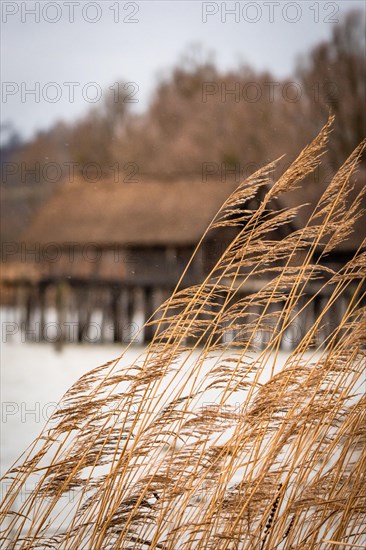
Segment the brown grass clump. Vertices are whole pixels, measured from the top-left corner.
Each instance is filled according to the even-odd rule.
[[[288,224],[301,207],[273,212],[269,207],[270,200],[299,186],[302,180],[318,166],[327,143],[331,120],[273,186],[268,181],[275,162],[251,176],[227,200],[207,231],[230,226],[238,230],[207,278],[199,286],[184,288],[184,275],[173,295],[160,309],[153,321],[158,331],[146,353],[128,367],[121,366],[121,357],[82,376],[62,398],[59,407],[31,448],[4,478],[11,486],[3,502],[3,547],[78,549],[120,548],[199,549],[311,549],[364,548],[366,508],[365,398],[362,394],[365,363],[365,326],[364,291],[366,256],[362,249],[337,273],[322,264],[322,258],[351,233],[354,219],[359,215],[360,197],[347,201],[352,189],[350,179],[366,143],[361,144],[335,175],[303,229],[291,232],[279,242],[269,237],[278,226]],[[314,279],[322,281],[328,301],[281,367],[278,363],[280,339],[297,316],[311,305],[304,289]],[[318,347],[317,343],[331,307],[349,296],[340,325],[332,328]],[[238,210],[238,207],[264,187],[269,188],[257,212]],[[255,333],[272,328],[265,349],[256,351]],[[248,295],[238,292],[254,279],[264,281],[260,289]],[[225,334],[229,329],[236,335],[233,342],[226,342]]]

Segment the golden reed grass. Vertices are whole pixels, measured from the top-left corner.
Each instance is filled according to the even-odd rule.
[[[276,162],[255,173],[228,198],[203,237],[194,254],[198,253],[209,232],[233,227],[232,240],[202,284],[186,289],[183,276],[172,296],[150,321],[158,329],[148,350],[127,367],[120,364],[123,356],[86,374],[70,388],[36,441],[2,479],[10,486],[2,506],[3,521],[2,544],[7,548],[100,549],[104,548],[215,549],[306,549],[363,548],[365,543],[366,484],[365,479],[365,399],[363,391],[365,329],[364,290],[366,257],[362,247],[338,273],[324,266],[323,258],[351,234],[354,221],[360,214],[361,195],[352,199],[351,176],[366,145],[362,142],[334,176],[302,229],[289,231],[280,242],[270,237],[281,226],[288,226],[301,207],[271,210],[270,201],[295,188],[321,163],[332,122],[331,118],[319,134],[274,184],[269,181]],[[307,298],[306,287],[313,281],[321,282],[318,292],[327,296],[327,302],[280,367],[278,361],[281,338],[292,322],[309,308],[314,297]],[[318,341],[332,307],[347,297],[340,323]],[[262,188],[267,190],[257,211],[238,209]],[[256,350],[255,334],[272,327],[265,349]],[[240,291],[253,281],[263,281],[258,290],[247,295]],[[231,343],[224,337],[229,329],[236,335]]]

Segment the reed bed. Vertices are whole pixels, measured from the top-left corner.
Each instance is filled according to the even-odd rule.
[[[279,242],[270,237],[279,226],[288,226],[301,207],[273,211],[270,201],[302,185],[304,179],[317,168],[325,152],[333,118],[276,182],[269,181],[277,162],[271,163],[244,181],[226,201],[196,248],[197,255],[209,232],[230,227],[235,230],[226,250],[200,285],[184,288],[184,274],[173,294],[149,322],[156,326],[155,337],[147,350],[129,367],[121,366],[122,356],[85,374],[67,391],[42,433],[4,477],[9,489],[2,505],[3,523],[3,548],[105,549],[109,548],[206,549],[328,549],[365,547],[366,467],[365,438],[366,434],[364,385],[365,353],[365,321],[364,292],[366,257],[363,248],[337,273],[321,261],[351,233],[354,221],[360,214],[361,195],[351,199],[353,175],[366,143],[357,148],[334,176],[302,230],[293,230]],[[286,330],[311,303],[305,287],[315,280],[327,289],[327,302],[281,367],[278,360],[281,339]],[[349,297],[340,323],[320,343],[318,335],[327,322],[330,310],[345,296]],[[239,208],[261,189],[267,190],[259,208],[255,212]],[[258,291],[243,296],[239,290],[252,280],[264,282]],[[264,349],[256,349],[255,333],[268,330],[270,335]],[[236,336],[230,343],[225,336],[229,330]]]

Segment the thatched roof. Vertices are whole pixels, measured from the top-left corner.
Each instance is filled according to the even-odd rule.
[[[146,246],[187,246],[196,244],[223,203],[238,184],[234,182],[163,182],[118,183],[104,181],[97,184],[78,183],[66,184],[59,189],[54,196],[41,207],[21,240],[42,245],[50,243],[77,243],[81,245],[88,243],[103,246],[113,245]],[[271,205],[275,208],[290,207],[301,204],[307,204],[299,213],[293,224],[298,228],[305,226],[310,214],[325,188],[323,184],[316,183],[310,179],[294,192],[283,195]],[[364,235],[364,218],[357,220],[352,235],[338,247],[339,252],[356,250],[360,244]],[[355,188],[351,194],[354,198],[364,184],[364,173],[359,173],[355,178]]]
[[[90,243],[102,245],[116,244],[136,246],[183,245],[196,244],[221,205],[237,185],[219,182],[202,183],[180,182],[171,183],[145,182],[127,184],[103,182],[96,184],[74,183],[63,186],[38,212],[23,237],[28,242],[43,244],[51,243]]]

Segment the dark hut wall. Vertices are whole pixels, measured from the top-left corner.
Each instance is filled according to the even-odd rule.
[[[79,246],[65,246],[58,250],[40,249],[39,262],[27,262],[39,272],[33,279],[28,278],[25,272],[21,278],[8,278],[3,281],[8,309],[7,320],[21,331],[23,339],[27,341],[58,341],[79,342],[83,341],[110,342],[128,342],[136,336],[142,325],[171,293],[182,274],[193,252],[193,247],[124,247],[120,246],[83,248]],[[201,274],[201,263],[195,260],[187,273],[186,284],[193,284]],[[146,327],[137,342],[149,341],[152,336],[151,328]],[[9,337],[12,331],[8,328]]]
[[[122,281],[127,283],[148,284],[159,282],[170,287],[175,284],[185,268],[194,250],[193,246],[178,247],[172,246],[137,246],[109,245],[103,246],[92,243],[87,243],[83,246],[57,243],[40,248],[38,252],[34,257],[24,258],[19,260],[35,267],[43,279],[62,279],[66,278],[76,280],[91,279],[118,283]],[[200,274],[200,262],[194,261],[188,275],[192,277]]]
[[[135,339],[138,344],[150,341],[153,335],[153,327],[148,326],[139,334],[140,329],[158,307],[169,297],[181,275],[192,251],[191,247],[178,248],[166,247],[157,248],[111,249],[100,250],[95,256],[99,261],[85,262],[79,250],[64,250],[58,262],[42,263],[38,277],[3,280],[7,292],[6,339],[15,339],[25,341],[48,341],[59,345],[65,342],[129,342]],[[290,348],[297,344],[306,330],[326,305],[328,298],[323,292],[319,294],[320,282],[306,289],[307,296],[314,296],[311,307],[301,314],[286,331],[282,339],[282,348]],[[215,241],[209,242],[193,263],[184,280],[187,285],[198,283],[207,272],[205,266],[212,264],[226,242],[222,235],[222,243],[216,235]],[[341,321],[347,297],[329,311],[328,322],[319,333],[319,342]],[[245,340],[248,336],[244,330],[246,323],[262,313],[259,309],[249,309],[242,321],[242,327],[228,328],[224,339]],[[252,335],[254,346],[262,347],[275,329],[275,323],[270,316],[266,329]],[[248,285],[244,284],[237,296],[238,301],[261,288],[266,281],[258,280]],[[303,306],[300,302],[298,310]]]

